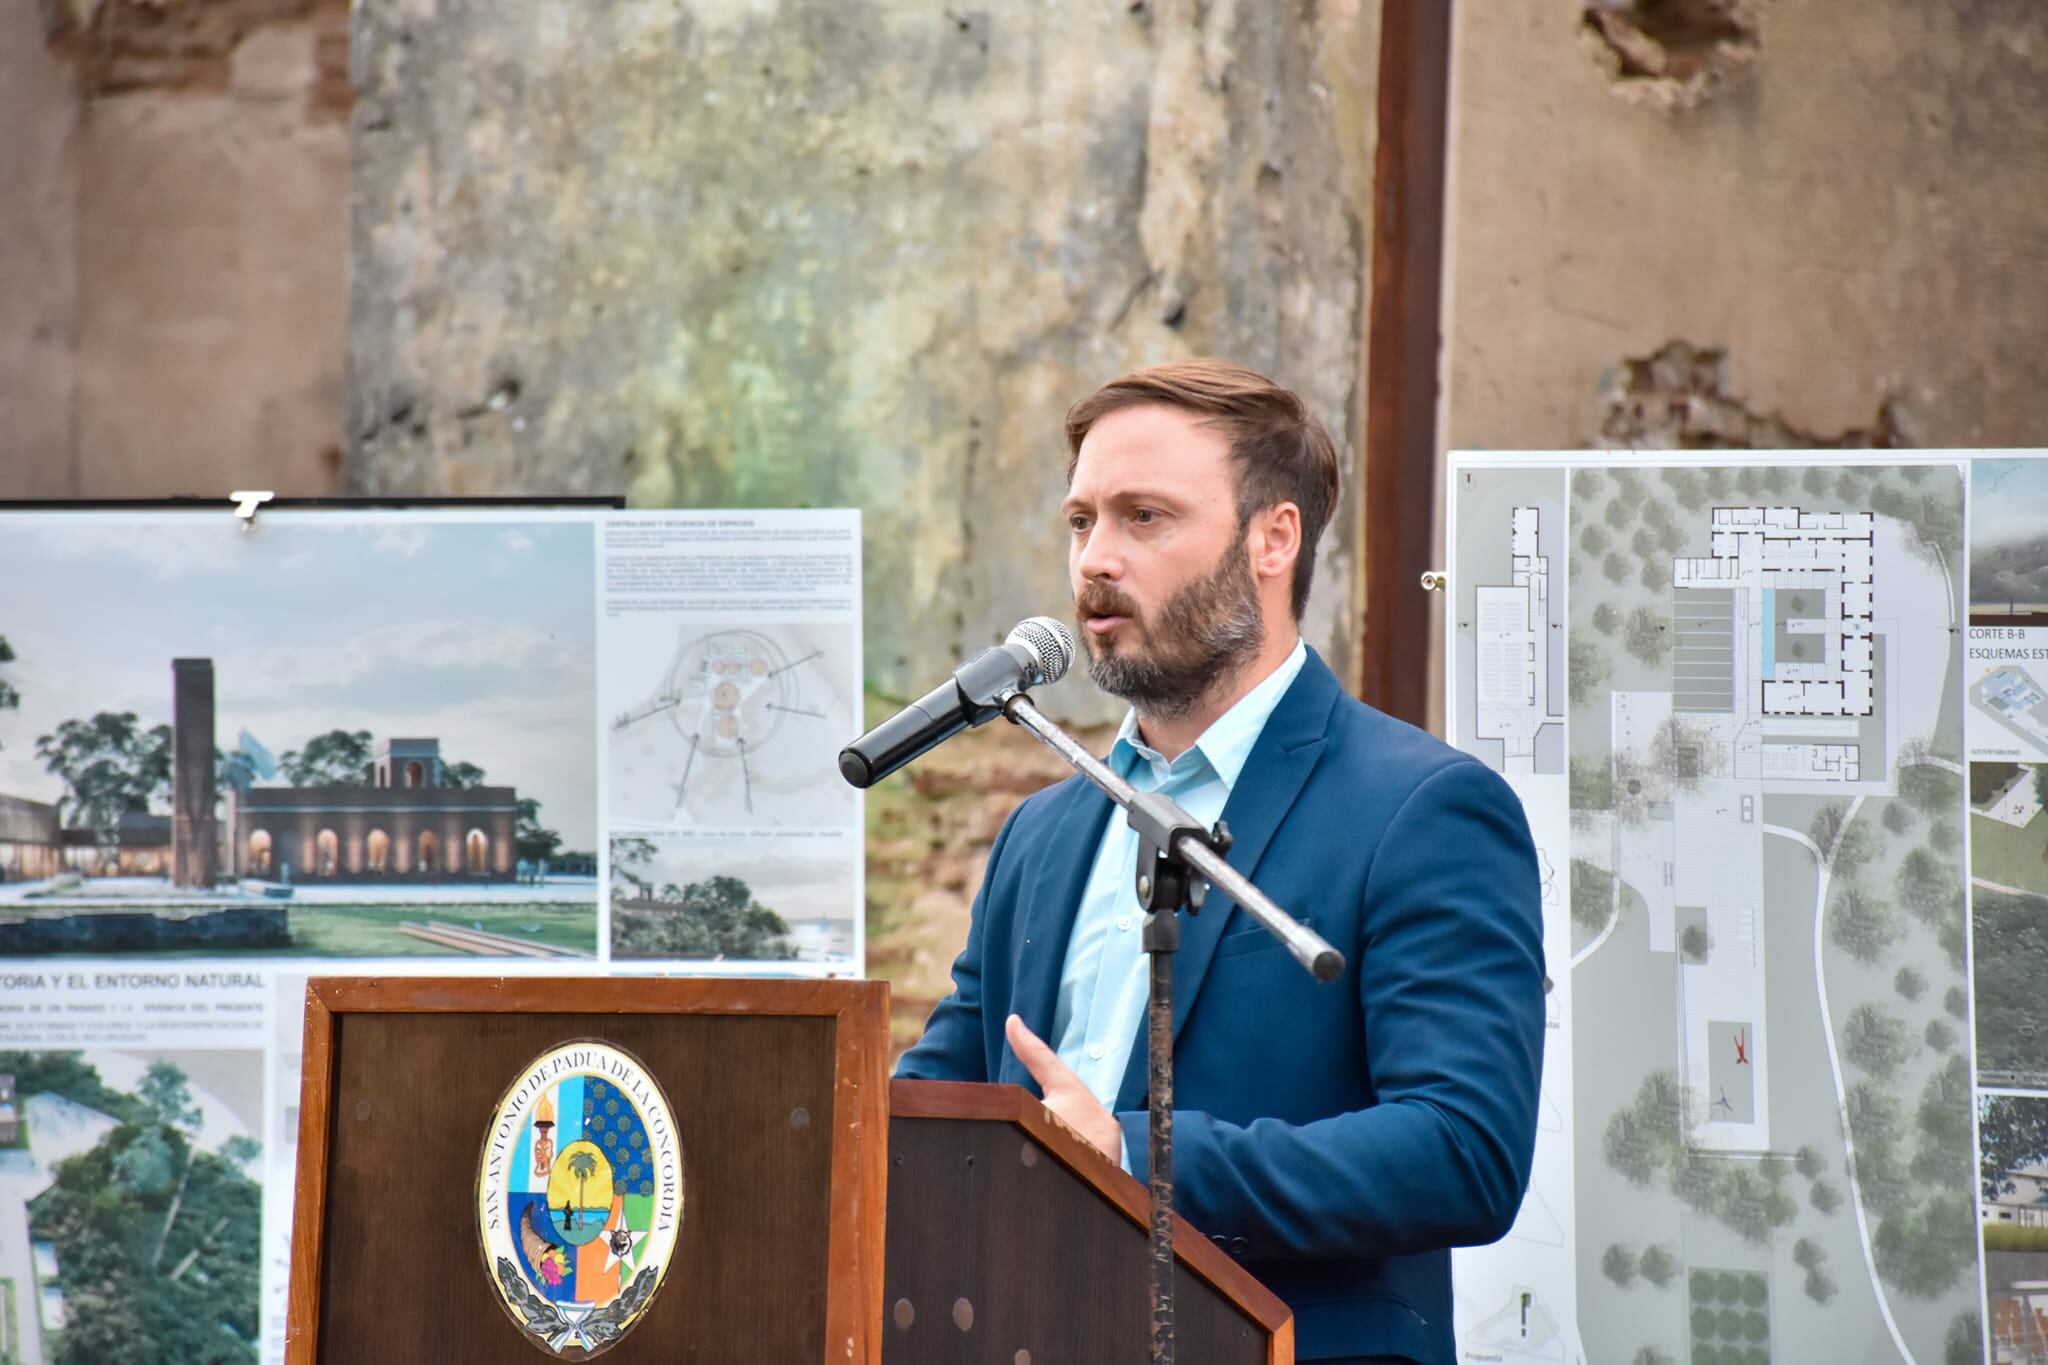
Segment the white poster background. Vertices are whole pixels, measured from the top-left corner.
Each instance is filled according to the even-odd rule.
[[[862,696],[859,515],[849,511],[627,512],[494,509],[264,512],[246,530],[230,512],[0,511],[0,582],[27,586],[0,599],[0,631],[16,657],[0,667],[21,703],[0,713],[0,798],[13,798],[15,822],[0,825],[0,928],[37,917],[199,915],[252,906],[288,926],[289,944],[170,949],[0,953],[0,1052],[77,1053],[109,1088],[133,1096],[152,1060],[177,1064],[187,1077],[195,1148],[216,1153],[232,1138],[261,1145],[245,1175],[262,1185],[260,1332],[250,1359],[282,1360],[305,987],[309,975],[702,973],[860,976],[864,970],[861,797],[838,778],[832,760],[859,728]],[[282,841],[269,868],[232,880],[236,839],[222,791],[223,880],[209,893],[174,888],[159,856],[136,853],[153,829],[125,825],[121,846],[9,847],[9,830],[81,823],[37,745],[67,722],[132,712],[138,735],[172,722],[172,658],[213,660],[216,750],[268,768],[253,788],[289,786],[276,761],[330,730],[369,731],[373,743],[435,739],[443,767],[466,763],[540,804],[535,823],[559,835],[555,857],[484,878],[428,882],[370,875],[370,841],[350,837],[340,815],[313,817],[339,833],[334,843]],[[754,755],[763,770],[757,810],[723,820],[620,821],[616,829],[662,843],[655,867],[677,889],[709,875],[747,878],[755,900],[786,911],[788,958],[614,956],[609,896],[611,698],[661,692],[683,648],[706,639],[804,670],[800,687],[762,685],[751,709],[694,698],[711,733],[721,715],[778,722]],[[61,1316],[63,1269],[47,1251],[29,1255],[27,1202],[50,1186],[57,1163],[100,1142],[114,1121],[68,1101],[18,1095],[29,1146],[0,1154],[0,1277],[13,1278],[24,1362],[42,1360],[42,1315]]]

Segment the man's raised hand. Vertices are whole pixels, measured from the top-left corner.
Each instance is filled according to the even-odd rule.
[[[1114,1162],[1120,1162],[1123,1142],[1121,1125],[1059,1057],[1055,1051],[1031,1031],[1014,1012],[1006,1019],[1006,1037],[1010,1047],[1040,1086],[1046,1108]]]

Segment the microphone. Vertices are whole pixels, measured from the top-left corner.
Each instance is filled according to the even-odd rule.
[[[1017,624],[1002,645],[984,649],[960,665],[948,680],[841,750],[838,771],[851,786],[866,789],[962,730],[978,726],[1000,714],[1003,701],[1029,687],[1058,681],[1071,666],[1078,646],[1071,632],[1056,619],[1039,615]]]

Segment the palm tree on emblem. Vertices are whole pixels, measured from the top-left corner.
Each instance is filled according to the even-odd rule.
[[[585,1202],[585,1191],[588,1179],[597,1172],[596,1156],[590,1151],[576,1151],[571,1154],[567,1163],[567,1168],[571,1174],[578,1178],[579,1183],[578,1206],[576,1212],[576,1222],[579,1226],[583,1217]]]

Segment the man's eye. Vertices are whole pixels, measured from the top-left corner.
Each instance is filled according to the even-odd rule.
[[[1089,528],[1089,522],[1085,516],[1069,516],[1068,523],[1070,531],[1075,534],[1085,533]]]
[[[1132,513],[1132,520],[1139,525],[1150,524],[1159,519],[1159,515],[1155,510],[1146,508],[1139,508]]]

